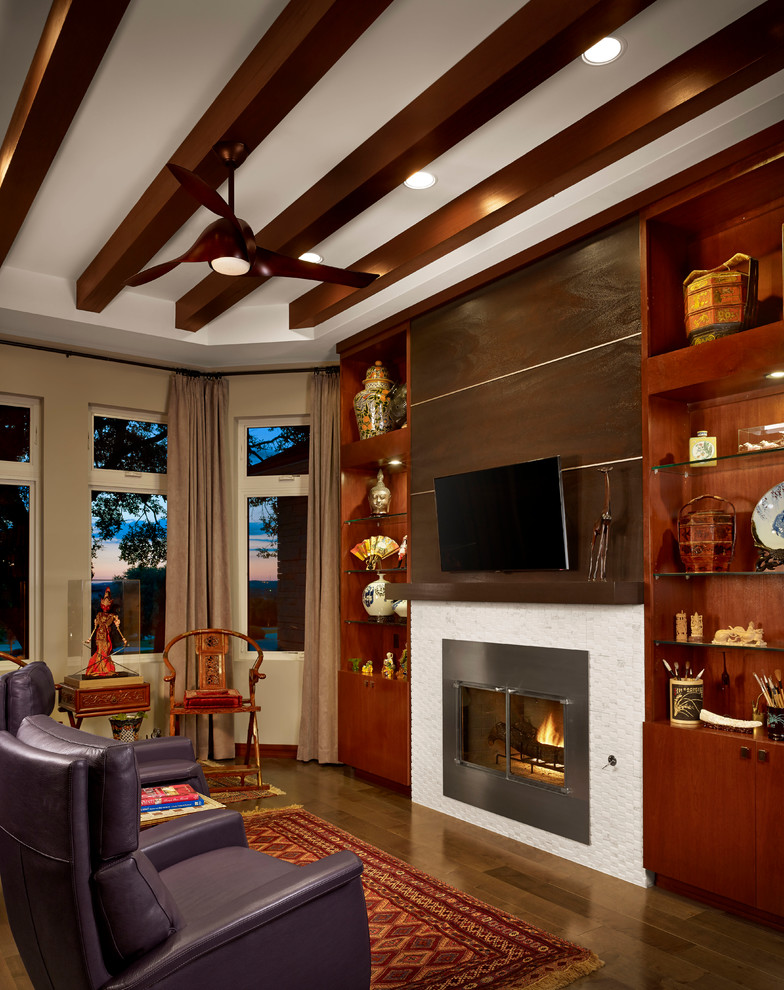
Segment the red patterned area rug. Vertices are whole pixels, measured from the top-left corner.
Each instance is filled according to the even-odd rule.
[[[445,884],[300,808],[290,808],[250,813],[243,817],[250,846],[292,863],[306,864],[342,849],[351,849],[364,861],[363,880],[369,919],[372,969],[371,987],[375,990],[486,990],[559,989],[604,965],[591,951],[535,928]]]

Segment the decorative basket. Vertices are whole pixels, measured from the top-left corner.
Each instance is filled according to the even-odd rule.
[[[682,564],[687,572],[715,572],[728,571],[734,554],[735,534],[735,507],[725,499],[714,495],[701,495],[692,499],[681,508],[678,521],[678,541]],[[716,509],[696,511],[696,504],[707,499],[713,499],[722,504],[729,507],[729,511]]]
[[[691,346],[744,330],[753,324],[756,313],[758,266],[757,261],[744,254],[737,254],[717,268],[709,271],[701,270],[691,272],[683,284],[686,333]]]

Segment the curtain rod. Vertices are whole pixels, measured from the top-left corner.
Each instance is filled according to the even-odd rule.
[[[76,357],[107,362],[116,363],[155,370],[183,373],[195,376],[214,377],[251,376],[256,375],[301,373],[305,374],[323,371],[337,370],[339,366],[335,364],[310,367],[299,367],[251,370],[245,371],[224,371],[204,372],[193,369],[188,369],[102,355],[91,354],[77,351],[65,350],[50,346],[28,343],[12,340],[0,339],[0,344],[62,355],[67,358]]]

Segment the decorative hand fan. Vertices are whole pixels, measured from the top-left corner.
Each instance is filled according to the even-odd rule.
[[[379,534],[365,539],[352,548],[350,552],[360,559],[365,561],[366,569],[373,570],[377,568],[380,560],[396,552],[399,548],[398,544],[392,538]]]

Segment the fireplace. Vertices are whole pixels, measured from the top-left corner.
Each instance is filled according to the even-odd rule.
[[[588,679],[588,654],[584,651],[451,640],[443,640],[443,750],[444,794],[471,805],[589,844]]]

